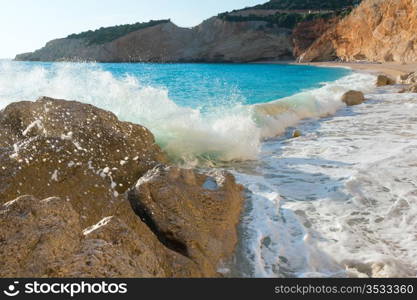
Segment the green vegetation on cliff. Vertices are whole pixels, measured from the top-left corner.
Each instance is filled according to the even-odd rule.
[[[353,6],[360,4],[361,0],[272,0],[264,4],[258,5],[251,8],[254,9],[270,9],[293,10],[338,10]]]
[[[268,27],[272,27],[275,26],[285,28],[292,29],[299,23],[306,21],[310,21],[321,18],[322,19],[329,19],[338,15],[338,14],[330,12],[331,13],[316,13],[312,14],[296,13],[276,13],[272,15],[265,16],[255,15],[244,16],[225,14],[220,14],[218,17],[226,21],[233,22],[261,21],[266,22]]]
[[[77,34],[68,35],[67,39],[84,39],[90,44],[102,44],[113,41],[132,32],[154,26],[170,22],[169,18],[168,20],[152,20],[148,22],[131,24],[114,26],[110,27],[102,27],[94,31],[91,30]]]
[[[268,27],[273,27],[275,26],[285,28],[292,29],[299,23],[307,21],[312,21],[316,19],[330,19],[336,17],[343,17],[349,14],[354,7],[359,4],[363,0],[271,0],[270,2],[252,7],[219,14],[218,17],[226,21],[233,22],[261,21],[266,22]],[[268,15],[255,13],[248,15],[239,15],[239,11],[243,13],[249,10],[269,10],[276,11]]]

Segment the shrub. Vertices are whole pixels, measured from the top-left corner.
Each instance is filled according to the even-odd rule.
[[[148,22],[123,25],[114,26],[110,27],[102,27],[94,31],[90,30],[82,33],[69,35],[67,38],[70,39],[84,39],[90,44],[103,44],[115,40],[132,32],[154,26],[165,23],[170,22],[169,18],[168,20],[152,20]]]

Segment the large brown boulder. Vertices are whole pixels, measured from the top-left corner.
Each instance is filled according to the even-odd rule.
[[[91,211],[83,217],[83,225],[90,225],[97,222],[123,199],[120,195],[136,182],[138,178],[158,163],[165,162],[164,154],[155,143],[152,133],[142,126],[119,121],[114,114],[92,106],[72,101],[57,100],[49,98],[42,98],[35,102],[20,102],[11,104],[0,113],[0,150],[0,203],[4,203],[23,195],[32,195],[42,199],[53,196],[71,200],[72,205],[79,211]],[[86,199],[98,199],[95,201],[86,201]]]
[[[378,87],[390,85],[392,85],[396,83],[393,79],[385,75],[378,75],[376,84],[377,86]]]
[[[361,92],[352,90],[347,92],[342,96],[342,101],[348,106],[352,106],[362,104],[365,100],[364,94]]]
[[[111,113],[86,104],[70,101],[42,98],[35,102],[22,102],[11,104],[0,112],[0,238],[0,264],[4,266],[0,272],[0,277],[180,277],[218,277],[217,266],[231,255],[236,243],[236,227],[243,201],[242,188],[235,183],[233,176],[225,173],[214,190],[215,177],[198,173],[192,170],[167,168],[188,176],[159,176],[157,184],[151,187],[153,202],[144,202],[143,211],[152,211],[157,216],[162,215],[170,221],[175,233],[170,240],[173,244],[167,243],[165,237],[169,236],[169,232],[155,230],[154,225],[146,220],[133,202],[127,200],[127,191],[131,191],[138,182],[144,182],[157,166],[165,166],[166,158],[149,131],[142,126],[120,121]],[[204,259],[193,251],[192,242],[204,248]],[[175,199],[183,210],[170,209],[166,205]],[[175,246],[185,244],[187,251]],[[137,193],[142,194],[144,189],[139,188]],[[203,241],[210,241],[210,246],[205,245]],[[216,203],[223,207],[214,209]],[[158,223],[158,228],[165,228]]]

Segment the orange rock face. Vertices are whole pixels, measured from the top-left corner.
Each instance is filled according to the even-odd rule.
[[[333,28],[328,31],[320,38],[300,57],[300,61],[306,62],[311,61],[322,61],[331,60],[337,58],[347,61],[357,61],[364,60],[376,62],[403,62],[405,63],[417,61],[417,2],[412,0],[365,0],[361,5],[352,12],[349,16],[342,20]]]
[[[339,18],[335,18],[330,20],[320,19],[315,19],[317,20],[303,22],[298,24],[296,28],[294,28],[293,35],[293,52],[295,57],[299,57],[301,55],[319,38],[339,21]]]

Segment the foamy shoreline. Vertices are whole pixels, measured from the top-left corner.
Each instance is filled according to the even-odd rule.
[[[360,105],[348,107],[337,106],[337,111],[328,118],[301,120],[296,126],[304,135],[295,139],[281,138],[265,142],[259,155],[260,166],[256,173],[234,172],[238,182],[248,188],[251,192],[249,200],[253,209],[248,213],[247,220],[242,226],[249,235],[241,241],[241,256],[246,257],[251,270],[250,277],[415,277],[417,268],[415,263],[416,241],[412,239],[416,226],[416,203],[414,179],[417,171],[412,166],[415,161],[416,137],[416,120],[413,115],[417,104],[415,94],[399,93],[400,85],[376,86],[376,74],[385,74],[393,77],[413,71],[413,65],[381,64],[314,63],[310,66],[349,68],[356,71],[351,75],[329,84],[329,98],[339,102],[340,94],[334,94],[334,88],[351,76],[348,89],[364,91],[367,101]],[[323,92],[317,97],[323,101]]]

